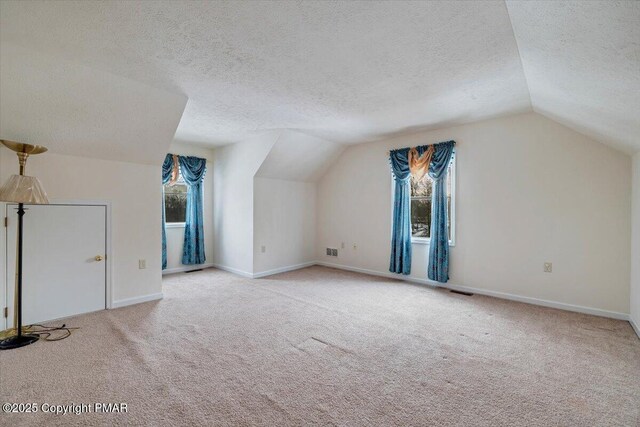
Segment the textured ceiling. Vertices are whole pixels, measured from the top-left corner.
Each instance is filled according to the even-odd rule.
[[[56,153],[160,165],[171,143],[187,101],[185,96],[152,87],[136,81],[60,59],[52,55],[27,49],[2,41],[0,45],[0,138],[44,145]]]
[[[507,1],[508,8],[521,56],[534,110],[578,131],[628,152],[640,151],[640,2],[635,1],[617,2],[541,2]]]
[[[0,37],[6,41],[57,54],[83,64],[187,95],[189,100],[175,139],[212,145],[244,140],[252,131],[282,128],[296,129],[337,142],[354,143],[398,133],[471,121],[531,109],[530,97],[504,2],[239,2],[2,2]]]
[[[356,143],[424,129],[449,126],[533,109],[581,132],[630,152],[640,150],[639,17],[638,2],[507,2],[502,1],[448,2],[355,1],[227,2],[120,2],[0,2],[0,40],[52,55],[96,70],[96,80],[103,71],[189,97],[174,140],[212,146],[244,140],[255,132],[276,129],[293,129],[328,140],[344,143]],[[152,105],[145,113],[155,113]]]

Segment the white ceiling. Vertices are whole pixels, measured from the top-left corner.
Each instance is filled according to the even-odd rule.
[[[2,2],[0,36],[3,40],[46,51],[143,82],[186,94],[190,99],[176,134],[176,140],[215,144],[244,140],[251,131],[278,128],[298,129],[337,142],[353,143],[411,129],[468,121],[531,109],[529,95],[504,2],[182,2],[113,2]]]
[[[152,87],[132,80],[67,61],[63,61],[50,54],[25,49],[4,41],[0,45],[0,138],[44,145],[54,153],[160,165],[171,143],[187,101],[185,96]]]
[[[633,152],[640,150],[640,1],[613,2],[603,2],[542,2],[508,1],[507,5],[513,25],[521,56],[534,110],[593,138],[610,144],[624,151]]]
[[[242,140],[257,131],[288,128],[341,143],[357,143],[402,133],[446,126],[526,111],[534,109],[602,141],[628,151],[640,150],[638,30],[640,19],[637,3],[578,4],[514,2],[494,1],[458,2],[239,2],[0,2],[0,40],[38,51],[189,97],[175,140],[214,146]],[[93,131],[88,123],[85,132]]]

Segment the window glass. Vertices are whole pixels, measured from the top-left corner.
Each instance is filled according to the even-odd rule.
[[[433,181],[427,174],[423,178],[419,180],[412,176],[410,181],[411,197],[411,228],[413,238],[430,238],[431,214],[433,187]],[[452,169],[454,163],[452,159],[447,176],[447,192],[448,204],[449,238],[451,241],[452,226],[451,222],[452,218],[452,174],[456,172]]]
[[[187,186],[181,174],[180,174],[177,181],[173,185],[165,184],[164,187],[165,215],[165,219],[166,223],[184,223],[186,215],[186,208]]]

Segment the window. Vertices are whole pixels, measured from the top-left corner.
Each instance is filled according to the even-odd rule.
[[[172,186],[168,183],[163,186],[165,207],[165,220],[167,224],[176,223],[180,224],[185,222],[186,212],[187,186],[180,172],[178,178]]]
[[[431,203],[433,191],[433,181],[427,174],[423,178],[419,180],[412,176],[410,181],[411,197],[411,216],[412,240],[419,243],[427,243],[430,237],[431,215]],[[448,215],[449,227],[449,236],[450,244],[453,244],[455,213],[455,153],[450,163],[447,178]]]

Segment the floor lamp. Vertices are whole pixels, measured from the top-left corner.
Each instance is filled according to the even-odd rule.
[[[24,175],[27,158],[31,155],[39,154],[48,150],[42,146],[25,144],[11,141],[0,140],[3,145],[16,152],[19,159],[19,175],[12,175],[0,190],[0,201],[18,203],[17,265],[16,270],[16,288],[15,303],[17,328],[15,335],[0,341],[0,350],[19,348],[33,343],[39,339],[37,335],[22,334],[22,275],[23,241],[23,217],[25,213],[24,204],[49,204],[48,198],[39,180],[35,177]]]

